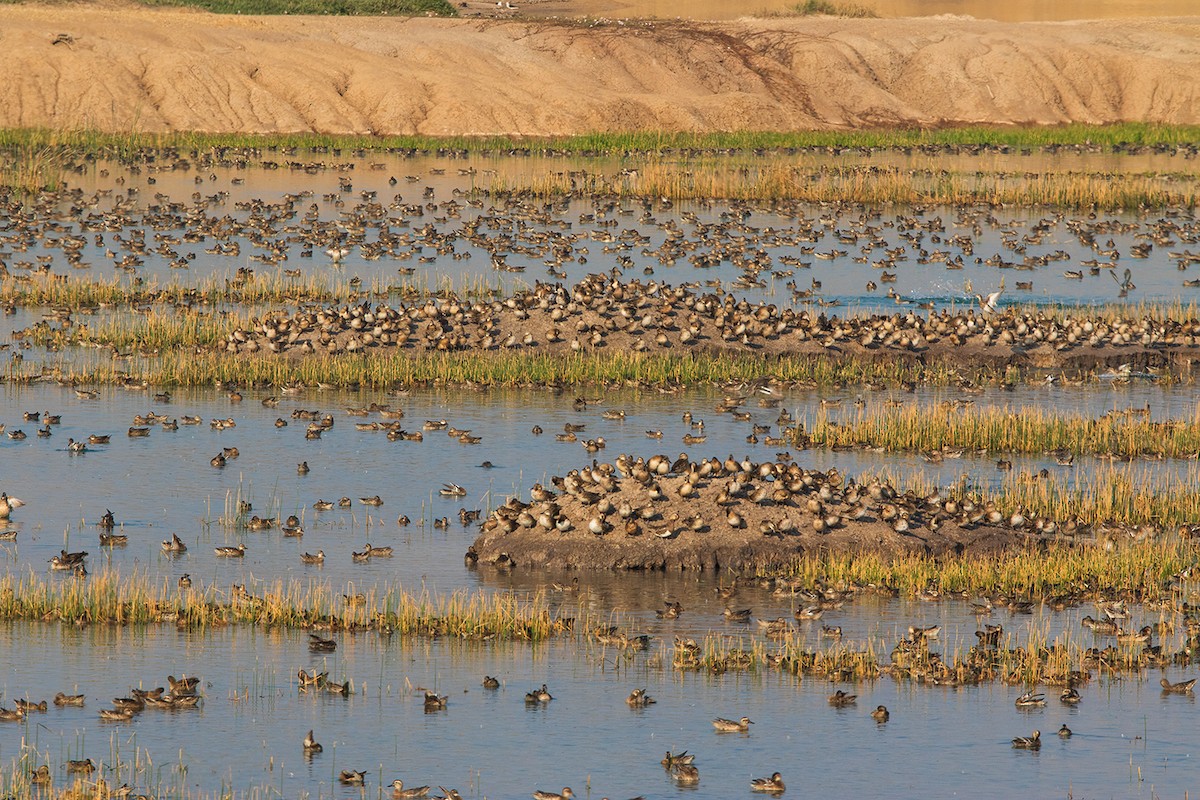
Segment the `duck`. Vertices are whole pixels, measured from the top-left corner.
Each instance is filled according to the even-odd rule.
[[[781,773],[775,772],[768,778],[755,778],[751,780],[751,789],[754,791],[767,792],[777,794],[784,792],[786,787],[782,779]]]
[[[428,785],[405,789],[402,779],[396,779],[391,783],[392,791],[392,797],[396,800],[409,800],[426,797],[430,789]]]
[[[313,652],[332,652],[336,650],[337,642],[333,639],[326,639],[316,634],[309,634],[309,649]]]
[[[664,758],[660,762],[664,768],[669,770],[678,764],[690,764],[694,762],[695,756],[685,751],[676,754],[670,751],[666,751]]]
[[[839,708],[847,706],[856,703],[857,695],[851,695],[839,689],[832,695],[828,699],[829,704]]]
[[[365,782],[366,771],[342,770],[339,775],[339,782],[345,785],[363,785]]]
[[[303,740],[303,749],[305,754],[309,755],[322,752],[323,748],[321,744],[317,742],[314,737],[314,732],[311,728]]]
[[[330,510],[334,508],[334,503],[331,501],[326,501],[319,498],[313,505],[313,509],[320,511]]]
[[[118,709],[103,709],[98,713],[102,721],[128,721],[132,719],[135,712],[133,708],[120,708]]]
[[[1045,699],[1043,694],[1027,691],[1016,698],[1015,703],[1016,707],[1021,708],[1037,707],[1045,705]]]
[[[526,693],[525,700],[526,704],[546,703],[554,699],[549,692],[546,684],[542,684],[541,688]]]
[[[1035,750],[1040,749],[1041,744],[1040,737],[1040,731],[1035,730],[1031,737],[1016,737],[1012,739],[1012,747],[1018,749],[1030,749]]]
[[[748,732],[750,725],[755,723],[747,717],[743,716],[738,721],[722,718],[715,718],[712,723],[717,732]]]
[[[369,542],[365,546],[365,550],[369,555],[370,557],[385,558],[390,558],[393,554],[393,548],[389,546],[379,547],[373,547]]]
[[[53,699],[54,705],[59,707],[70,706],[82,707],[85,702],[85,695],[81,694],[75,695],[68,695],[62,692],[58,692]]]
[[[177,679],[173,675],[168,675],[168,685],[170,688],[170,693],[175,696],[190,695],[195,694],[200,682],[200,678],[193,676],[188,676],[184,675]]]
[[[172,533],[172,539],[162,541],[162,549],[169,553],[182,553],[187,551],[187,546],[176,533]]]
[[[1065,723],[1063,723],[1057,733],[1059,737],[1064,738],[1069,738],[1074,734],[1068,727]]]
[[[30,771],[30,782],[36,785],[46,785],[52,783],[52,775],[48,765],[42,765],[37,768]]]
[[[885,705],[879,705],[875,710],[871,712],[871,716],[876,722],[881,723],[887,722],[890,718],[890,713]]]
[[[1068,687],[1063,689],[1062,693],[1060,695],[1060,701],[1067,704],[1078,704],[1081,700],[1081,694],[1073,687]]]
[[[89,758],[81,760],[68,760],[66,766],[68,773],[75,773],[90,774],[96,770],[96,764]]]
[[[657,703],[655,699],[647,694],[647,690],[643,688],[632,690],[626,701],[629,706],[636,708],[645,707]]]
[[[685,785],[694,785],[699,783],[699,773],[698,768],[691,763],[679,763],[672,767],[672,777],[677,783]]]
[[[48,707],[47,701],[36,702],[23,699],[16,699],[14,702],[18,709],[25,712],[46,712]]]
[[[0,707],[0,721],[21,721],[26,717],[25,712],[18,708],[12,710]]]
[[[442,710],[446,708],[448,703],[448,696],[439,695],[435,692],[426,691],[424,698],[424,710],[427,712]]]
[[[1187,694],[1192,694],[1194,686],[1198,679],[1192,679],[1184,681],[1173,683],[1162,677],[1160,684],[1164,693]]]
[[[246,547],[242,542],[235,546],[219,546],[214,549],[215,554],[220,557],[233,557],[240,558],[245,556]]]
[[[564,787],[561,793],[556,793],[541,791],[534,791],[532,797],[536,800],[570,800],[576,796],[570,787]]]
[[[301,554],[300,559],[302,563],[319,565],[324,563],[325,557],[323,550],[319,550],[317,554],[311,554],[306,552]]]
[[[485,677],[482,682],[483,689],[498,689],[500,685],[499,679],[495,677],[485,675]]]
[[[15,497],[8,496],[7,493],[0,493],[0,519],[9,519],[13,510],[25,505],[23,501]]]

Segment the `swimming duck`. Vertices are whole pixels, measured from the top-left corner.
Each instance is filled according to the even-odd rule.
[[[1015,703],[1016,707],[1021,708],[1036,707],[1045,705],[1045,699],[1043,694],[1035,693],[1030,691],[1023,694],[1016,698]]]
[[[342,770],[339,775],[339,782],[345,785],[363,785],[365,782],[366,771]]]
[[[832,695],[828,699],[829,704],[839,708],[856,703],[857,695],[851,695],[839,689]]]
[[[728,607],[724,611],[724,616],[727,621],[740,623],[749,622],[751,615],[751,609],[745,609],[735,610]]]
[[[52,783],[52,775],[48,765],[42,765],[37,768],[30,771],[30,782],[36,785],[46,785]]]
[[[191,695],[195,693],[200,682],[200,678],[193,676],[190,677],[185,675],[176,680],[173,675],[168,675],[168,684],[171,694],[175,696]]]
[[[74,773],[91,774],[96,768],[96,764],[89,758],[81,760],[67,760],[67,773]]]
[[[325,558],[323,550],[319,550],[317,554],[311,554],[306,552],[301,554],[301,563],[314,564],[318,565],[323,564]]]
[[[887,722],[890,718],[890,714],[885,705],[879,705],[875,710],[871,712],[871,716],[876,722],[881,723]]]
[[[365,505],[378,507],[383,505],[383,502],[379,494],[371,497],[361,497],[360,502]]]
[[[334,503],[331,501],[327,501],[320,499],[313,503],[313,509],[320,511],[330,510],[334,508]]]
[[[654,699],[646,693],[646,688],[632,690],[626,701],[629,706],[639,708],[657,703]]]
[[[169,553],[182,553],[187,551],[187,546],[176,533],[172,533],[172,539],[162,541],[162,549]]]
[[[1060,695],[1060,701],[1069,704],[1078,704],[1081,700],[1081,695],[1074,687],[1066,687]]]
[[[540,689],[536,689],[525,694],[525,702],[529,704],[542,703],[547,703],[553,699],[552,695],[549,693],[547,685],[543,684]]]
[[[309,473],[310,469],[306,461],[300,462],[297,466],[297,471],[298,475],[305,475]]]
[[[498,689],[500,685],[499,679],[491,676],[485,676],[482,683],[483,688],[488,689]]]
[[[668,770],[672,769],[678,764],[692,764],[695,758],[694,754],[689,754],[686,750],[676,754],[668,750],[660,763]]]
[[[781,773],[775,771],[770,778],[755,778],[751,780],[751,790],[756,791],[767,792],[777,794],[784,792],[786,787],[782,779]]]
[[[14,702],[17,708],[24,712],[46,712],[48,707],[47,701],[36,702],[23,699],[16,699]]]
[[[1198,679],[1192,679],[1175,683],[1171,683],[1162,677],[1160,684],[1164,693],[1191,694]]]
[[[370,557],[389,558],[393,556],[393,548],[389,546],[379,547],[372,547],[368,542],[365,547],[365,551],[369,554]]]
[[[215,554],[220,557],[244,557],[246,549],[244,543],[240,543],[236,546],[219,546],[214,549]]]
[[[678,783],[684,785],[694,785],[699,783],[699,772],[697,767],[690,763],[680,763],[672,767],[672,778]]]
[[[314,731],[311,729],[306,735],[303,742],[303,749],[305,754],[309,755],[322,752],[323,746],[314,739]]]
[[[1031,749],[1035,750],[1040,749],[1041,744],[1040,739],[1040,731],[1035,730],[1031,737],[1017,737],[1012,739],[1012,744],[1013,748],[1022,749]]]
[[[1063,723],[1058,732],[1058,736],[1062,738],[1070,738],[1074,733],[1069,729],[1065,723]]]
[[[76,706],[83,707],[85,700],[85,695],[81,694],[75,695],[67,695],[62,692],[58,692],[53,699],[54,704],[59,707],[70,706]]]
[[[426,797],[431,787],[427,786],[414,787],[405,789],[402,780],[397,779],[392,782],[392,797],[396,800],[411,800]]]
[[[132,708],[123,708],[121,709],[103,709],[98,713],[102,721],[127,721],[131,720],[135,712]]]
[[[333,652],[337,645],[336,640],[323,638],[317,634],[309,634],[309,650],[315,652]]]
[[[448,696],[441,696],[434,692],[426,691],[424,698],[424,708],[426,712],[442,710],[447,707],[448,700]]]
[[[0,721],[19,721],[25,718],[25,712],[18,708],[10,710],[0,707]]]
[[[755,723],[747,717],[742,717],[738,721],[722,718],[715,718],[712,723],[717,732],[748,732],[750,725]]]
[[[576,796],[570,787],[564,787],[561,793],[556,793],[541,791],[534,791],[532,797],[536,800],[570,800]]]

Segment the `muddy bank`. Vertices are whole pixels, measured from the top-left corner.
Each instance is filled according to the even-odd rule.
[[[0,125],[7,127],[92,128],[106,131],[315,132],[323,133],[465,135],[499,134],[542,135],[635,130],[689,131],[834,129],[866,126],[1144,121],[1200,124],[1200,19],[1192,18],[1010,23],[961,18],[852,20],[832,18],[789,18],[711,22],[670,21],[599,25],[516,19],[426,19],[220,16],[190,11],[71,4],[58,6],[0,6]]]
[[[858,485],[837,473],[802,469],[795,462],[755,463],[730,459],[691,462],[658,455],[644,460],[621,455],[614,466],[602,464],[553,479],[553,487],[533,486],[528,503],[514,497],[487,519],[467,558],[481,567],[504,569],[699,570],[781,570],[805,554],[871,552],[893,555],[984,554],[1039,541],[1064,540],[1064,527],[1048,520],[1017,518],[986,503],[937,496],[923,497],[898,493],[885,484]],[[1071,524],[1069,540],[1088,538],[1092,532]]]

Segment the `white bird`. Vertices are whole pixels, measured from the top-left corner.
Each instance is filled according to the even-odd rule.
[[[25,503],[17,498],[8,496],[6,493],[0,493],[0,519],[8,519],[13,509],[23,506]]]
[[[996,311],[998,307],[998,301],[1004,290],[1004,281],[1002,280],[999,289],[985,297],[981,295],[977,294],[975,296],[979,303],[983,313],[991,313]]]

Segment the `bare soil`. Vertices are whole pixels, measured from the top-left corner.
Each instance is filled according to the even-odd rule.
[[[1011,23],[952,17],[913,19],[769,18],[704,22],[679,20],[594,23],[521,18],[436,19],[221,16],[192,11],[104,5],[0,5],[0,127],[94,128],[107,131],[316,132],[333,134],[548,135],[637,130],[687,131],[836,129],[869,126],[1145,121],[1200,124],[1200,17]]]
[[[867,503],[868,513],[859,519],[845,519],[833,529],[817,531],[812,524],[816,515],[806,509],[806,494],[797,494],[782,502],[755,502],[747,497],[722,502],[721,493],[731,482],[730,476],[697,482],[694,495],[684,500],[678,491],[685,478],[675,475],[654,482],[662,491],[661,499],[650,501],[646,487],[627,477],[600,499],[616,508],[653,509],[654,518],[628,525],[618,512],[600,513],[598,505],[564,493],[552,500],[558,515],[572,521],[570,530],[547,529],[536,524],[507,532],[496,523],[502,514],[488,519],[471,550],[479,566],[510,569],[693,570],[769,571],[783,569],[806,554],[875,552],[892,555],[916,554],[933,556],[994,553],[1025,543],[1051,541],[1033,532],[1016,531],[1006,525],[966,524],[951,518],[939,526],[928,524],[934,515],[925,505],[900,498],[895,504],[911,523],[906,531],[896,531],[895,522],[881,519],[883,503]],[[825,503],[826,512],[846,512],[849,506],[835,499]],[[534,519],[551,506],[546,501],[528,506]],[[743,517],[737,528],[727,521],[731,510]],[[588,529],[592,519],[603,519],[602,533]],[[788,518],[793,523],[788,530],[781,529]]]

